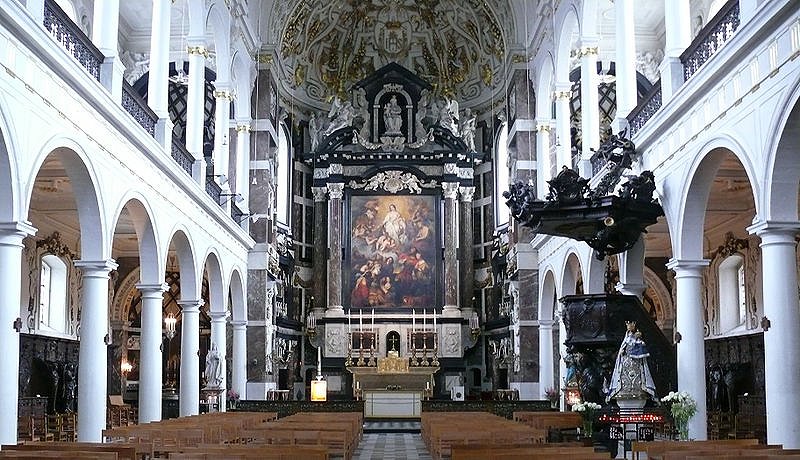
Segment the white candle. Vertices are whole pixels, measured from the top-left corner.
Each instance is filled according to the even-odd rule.
[[[348,333],[352,334],[351,321],[351,311],[352,310],[348,309]]]
[[[425,331],[426,327],[426,311],[427,310],[423,309],[423,331]]]
[[[361,388],[360,382],[358,381],[357,380],[356,385],[357,390],[360,390]]]
[[[415,311],[416,310],[412,309],[412,333],[415,329]]]
[[[363,310],[360,309],[359,313],[359,332],[362,332],[363,330]]]
[[[321,375],[321,347],[317,347],[318,353],[318,375]]]
[[[437,320],[437,314],[435,310],[434,309],[433,316],[433,325],[434,331],[436,330]]]
[[[371,314],[371,330],[374,331],[375,325],[375,314],[374,309],[373,307]]]

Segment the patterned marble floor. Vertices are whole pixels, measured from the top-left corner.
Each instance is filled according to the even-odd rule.
[[[359,445],[354,454],[353,460],[430,460],[432,458],[422,441],[421,436],[418,432],[416,433],[365,433]]]

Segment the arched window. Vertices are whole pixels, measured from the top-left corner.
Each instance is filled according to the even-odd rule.
[[[41,258],[39,304],[39,329],[62,333],[66,333],[67,313],[67,265],[62,259],[49,253]]]
[[[276,186],[277,190],[276,199],[276,219],[279,224],[289,227],[291,223],[290,218],[290,204],[291,191],[292,171],[291,153],[285,127],[281,125],[278,130],[278,143],[276,157]]]
[[[744,267],[743,257],[738,254],[733,254],[721,262],[718,269],[719,283],[719,322],[720,332],[724,333],[730,331],[743,324],[746,317],[746,301]]]
[[[501,226],[509,222],[509,209],[505,203],[505,199],[502,195],[503,191],[509,190],[510,173],[509,168],[508,137],[508,127],[505,122],[500,126],[495,145],[494,167],[495,173],[495,187],[494,191],[495,211],[495,223],[497,227]]]

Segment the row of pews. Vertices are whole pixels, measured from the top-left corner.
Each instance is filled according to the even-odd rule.
[[[581,443],[546,443],[548,431],[555,428],[577,428],[580,424],[580,417],[575,418],[576,414],[553,412],[520,412],[514,414],[515,421],[484,412],[467,412],[449,413],[423,412],[421,419],[421,432],[423,441],[434,459],[450,458],[458,460],[529,459],[533,460],[558,458],[591,459],[610,459],[609,453],[596,453],[592,446],[585,446]]]
[[[731,439],[727,440],[687,441],[659,441],[643,442],[633,441],[632,446],[634,457],[639,460],[640,456],[652,460],[763,460],[769,459],[792,460],[800,460],[800,449],[784,449],[779,445],[770,445],[760,444],[757,439]]]
[[[104,443],[27,442],[12,446],[1,446],[0,458],[73,458],[83,460],[132,460],[162,458],[181,460],[230,459],[264,459],[306,460],[327,459],[332,455],[350,460],[362,436],[362,413],[300,413],[278,419],[276,413],[248,412],[212,413],[145,424],[119,427],[103,430]]]

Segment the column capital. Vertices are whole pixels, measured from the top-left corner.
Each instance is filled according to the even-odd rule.
[[[459,187],[459,191],[462,203],[463,202],[472,202],[474,196],[475,188],[474,186],[470,186],[468,187]]]
[[[343,193],[344,183],[327,183],[327,190],[329,194],[331,199],[342,199]]]
[[[327,187],[312,187],[313,198],[315,202],[322,202],[326,201]]]
[[[200,308],[205,304],[204,300],[200,299],[201,300],[178,300],[176,303],[180,306],[183,313],[199,313]]]
[[[456,199],[459,188],[459,182],[443,182],[441,183],[443,194],[445,199]]]
[[[552,329],[555,323],[555,321],[551,319],[552,320],[544,320],[540,319],[539,321],[538,319],[539,327],[540,329],[547,330]]]
[[[195,55],[199,55],[205,58],[209,58],[209,52],[207,48],[203,45],[196,45],[192,46],[187,46],[187,52],[190,56]]]
[[[542,133],[548,133],[554,128],[553,124],[554,120],[549,118],[542,119],[538,118],[535,121],[535,128],[537,132]]]
[[[759,219],[755,223],[745,229],[751,234],[754,234],[764,239],[765,236],[778,237],[782,236],[788,240],[794,241],[796,235],[800,229],[800,222],[794,221],[779,221],[763,220]]]
[[[247,325],[247,321],[235,320],[237,321],[231,321],[232,326],[234,330],[245,330]]]
[[[148,284],[146,283],[139,283],[134,286],[141,292],[142,296],[151,295],[162,295],[168,288],[169,290],[169,285],[165,283]]]
[[[28,222],[8,222],[6,223],[0,223],[0,245],[5,244],[21,245],[22,240],[26,237],[35,235],[38,229],[34,227]]]
[[[222,99],[230,101],[234,100],[233,93],[230,89],[226,88],[218,88],[213,92],[213,96],[217,99]]]
[[[228,316],[228,312],[226,311],[211,311],[208,313],[210,317],[212,322],[225,322]]]
[[[553,99],[558,101],[559,100],[564,100],[568,101],[572,96],[572,84],[568,82],[558,82],[554,84]]]
[[[82,271],[84,277],[108,277],[110,271],[118,269],[118,264],[112,259],[107,259],[105,260],[98,260],[94,261],[90,260],[77,260],[73,262],[74,266],[78,268]]]
[[[710,260],[706,259],[679,259],[673,258],[665,265],[668,269],[672,270],[676,273],[676,277],[687,276],[700,276],[701,272],[709,265]]]
[[[235,131],[240,134],[245,134],[250,132],[251,130],[251,123],[248,119],[248,121],[236,121]]]

